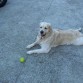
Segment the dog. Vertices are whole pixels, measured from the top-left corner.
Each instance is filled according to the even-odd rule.
[[[35,42],[27,46],[27,48],[30,48],[36,45],[37,44],[38,44],[42,47],[40,49],[32,50],[28,51],[27,54],[40,53],[48,53],[51,49],[52,47],[56,47],[60,45],[72,45],[70,44],[75,45],[83,45],[83,34],[80,32],[81,28],[79,29],[74,30],[72,29],[65,30],[57,29],[52,29],[52,27],[50,23],[45,22],[41,22],[40,25],[40,30],[37,37]]]

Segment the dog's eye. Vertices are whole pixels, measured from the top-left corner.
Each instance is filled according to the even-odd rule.
[[[42,28],[41,26],[40,28]]]
[[[47,29],[46,26],[45,29]]]

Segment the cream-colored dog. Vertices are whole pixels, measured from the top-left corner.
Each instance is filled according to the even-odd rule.
[[[38,53],[48,53],[52,47],[55,47],[59,45],[71,45],[69,44],[76,45],[83,45],[83,34],[79,31],[82,29],[71,30],[73,29],[66,30],[52,29],[51,24],[46,22],[41,22],[40,25],[40,29],[39,33],[35,42],[27,46],[27,48],[30,48],[36,45],[37,44],[38,44],[42,47],[40,49],[32,50],[27,52],[27,54]]]

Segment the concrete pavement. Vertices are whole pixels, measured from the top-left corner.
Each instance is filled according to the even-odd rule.
[[[37,54],[27,55],[26,52],[27,51],[25,48],[28,44],[32,43],[35,39],[38,31],[39,23],[42,21],[50,22],[52,24],[53,28],[57,28],[66,29],[71,28],[76,29],[80,27],[83,28],[83,0],[21,0],[15,0],[17,1],[12,0],[8,0],[8,2],[5,7],[1,8],[0,9],[0,83],[83,83],[83,46],[60,46],[56,48],[52,48],[52,49],[49,53],[45,54]],[[24,64],[20,63],[19,60],[20,57],[25,57],[26,61]],[[32,49],[39,48],[39,46],[37,46]]]

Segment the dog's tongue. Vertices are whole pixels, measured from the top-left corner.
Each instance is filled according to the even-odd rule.
[[[43,37],[47,34],[41,34],[42,38]]]

